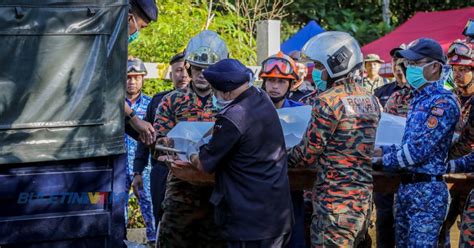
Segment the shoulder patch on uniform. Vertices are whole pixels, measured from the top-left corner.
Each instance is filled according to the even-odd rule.
[[[449,102],[445,99],[439,99],[435,101],[435,104],[444,104]]]
[[[342,99],[347,115],[362,114],[373,114],[378,113],[377,111],[377,107],[376,103],[372,100],[371,96],[366,95],[368,96],[347,96],[343,98]]]
[[[431,111],[431,114],[435,116],[442,117],[444,113],[444,110],[440,108],[434,107],[433,107]]]
[[[437,127],[438,123],[438,119],[436,117],[432,116],[430,116],[427,121],[426,124],[428,128],[433,129]]]

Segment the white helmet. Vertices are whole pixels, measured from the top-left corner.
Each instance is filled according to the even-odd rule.
[[[185,53],[185,59],[190,65],[197,66],[202,68],[206,68],[211,65],[214,64],[223,59],[228,58],[228,50],[226,45],[224,41],[216,32],[208,30],[204,30],[190,40],[186,48]]]
[[[363,56],[358,42],[350,35],[348,33],[336,31],[328,31],[319,34],[313,37],[306,43],[302,49],[303,55],[308,59],[322,63],[326,69],[331,79],[336,80],[345,77],[355,70],[362,66],[363,62]]]

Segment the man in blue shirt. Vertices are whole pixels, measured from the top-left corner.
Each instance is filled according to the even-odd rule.
[[[455,127],[460,115],[459,107],[455,95],[443,87],[442,72],[442,67],[446,62],[446,57],[439,43],[429,38],[421,38],[411,43],[406,50],[396,51],[396,56],[405,58],[407,69],[406,74],[407,80],[413,91],[413,96],[401,145],[386,146],[376,149],[376,156],[382,156],[383,170],[400,171],[407,173],[401,176],[401,182],[396,201],[396,247],[436,247],[440,230],[447,213],[450,199],[447,186],[442,176],[446,171],[446,163]]]
[[[127,74],[126,102],[136,114],[138,118],[143,119],[146,113],[147,108],[151,100],[151,98],[142,93],[142,89],[144,78],[147,72],[143,62],[140,59],[136,58],[128,61]],[[156,238],[155,222],[153,217],[150,190],[150,166],[149,161],[147,158],[146,163],[145,171],[143,175],[145,187],[138,192],[140,209],[146,225],[146,234],[148,242],[154,242]],[[125,139],[127,147],[127,165],[126,188],[126,192],[129,192],[133,177],[133,164],[137,145],[137,141],[127,135],[126,134]]]

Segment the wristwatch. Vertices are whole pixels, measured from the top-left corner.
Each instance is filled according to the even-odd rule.
[[[128,123],[129,123],[132,118],[136,116],[136,113],[133,109],[131,113],[129,113],[131,114],[125,117],[125,122]]]

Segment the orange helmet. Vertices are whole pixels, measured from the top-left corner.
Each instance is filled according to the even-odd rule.
[[[299,80],[298,71],[296,64],[292,58],[284,54],[281,51],[276,54],[271,56],[262,62],[262,67],[260,72],[259,77],[263,79],[268,78],[278,78],[289,79],[297,81]]]
[[[464,65],[474,67],[474,57],[473,46],[472,44],[465,41],[457,40],[450,45],[450,46],[448,50],[448,63],[451,65]]]

